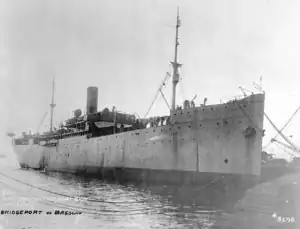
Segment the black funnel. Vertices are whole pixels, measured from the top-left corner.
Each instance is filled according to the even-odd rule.
[[[86,110],[87,114],[97,113],[95,112],[97,112],[98,100],[98,88],[96,87],[88,87],[87,90],[87,105]]]

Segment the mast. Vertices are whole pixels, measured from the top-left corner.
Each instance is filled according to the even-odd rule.
[[[173,67],[173,83],[172,100],[172,106],[171,115],[174,111],[175,113],[176,99],[176,86],[179,81],[179,77],[178,68],[182,65],[177,62],[177,53],[179,44],[178,39],[178,29],[180,26],[179,11],[179,7],[178,5],[177,14],[176,32],[175,43],[175,51],[174,62],[171,62]]]
[[[54,101],[54,93],[55,81],[55,77],[53,77],[52,90],[52,103],[50,105],[51,110],[50,125],[50,132],[52,132],[53,122],[53,111],[55,106]]]

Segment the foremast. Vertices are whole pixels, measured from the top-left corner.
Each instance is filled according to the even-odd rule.
[[[52,130],[53,128],[53,114],[54,106],[55,108],[56,104],[54,104],[54,93],[55,83],[55,79],[53,76],[52,91],[52,100],[50,106],[51,110],[50,125],[50,132],[54,131]]]
[[[178,40],[178,28],[179,28],[181,24],[179,16],[179,8],[178,6],[177,13],[177,18],[176,29],[175,46],[175,51],[174,62],[171,62],[173,67],[173,79],[172,84],[173,82],[172,99],[171,116],[172,116],[176,109],[176,88],[177,84],[179,81],[179,75],[178,68],[182,65],[177,62],[177,55],[179,43]]]

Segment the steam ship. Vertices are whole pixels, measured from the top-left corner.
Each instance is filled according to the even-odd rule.
[[[169,114],[163,117],[145,118],[139,118],[135,115],[118,112],[115,108],[98,110],[98,87],[87,87],[87,94],[86,113],[82,114],[81,110],[76,110],[73,117],[65,121],[64,125],[55,130],[52,128],[53,110],[55,106],[52,95],[50,132],[40,134],[29,134],[23,133],[23,137],[13,137],[13,147],[21,167],[49,171],[73,173],[78,174],[93,175],[103,178],[108,177],[120,180],[127,180],[165,182],[177,184],[189,184],[204,185],[218,181],[224,184],[232,184],[239,181],[247,181],[260,177],[263,128],[265,94],[253,94],[240,99],[234,99],[229,102],[211,105],[203,104],[197,107],[193,101],[185,101],[182,107],[176,106],[176,87],[179,80],[179,69],[182,65],[177,62],[178,36],[178,30],[180,26],[179,13],[177,17],[175,44],[175,56],[172,64],[173,68],[172,81],[172,105]]]

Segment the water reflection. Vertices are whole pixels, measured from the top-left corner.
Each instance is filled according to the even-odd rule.
[[[63,225],[62,220],[73,228],[86,228],[81,225],[89,225],[88,228],[246,228],[252,224],[243,223],[250,215],[254,221],[259,215],[258,210],[268,208],[268,211],[264,210],[264,218],[260,218],[259,225],[272,223],[278,224],[271,216],[275,211],[279,216],[284,214],[280,211],[271,209],[269,205],[272,201],[269,196],[293,196],[288,191],[287,186],[276,189],[265,186],[264,191],[250,191],[245,198],[246,186],[239,190],[236,185],[225,190],[219,189],[217,182],[208,187],[164,185],[144,183],[126,183],[111,182],[77,176],[71,174],[55,173],[44,173],[15,169],[3,170],[3,167],[0,171],[16,180],[1,176],[0,185],[3,195],[3,190],[9,190],[5,198],[1,195],[2,200],[0,204],[2,209],[8,208],[10,205],[13,209],[17,207],[24,209],[30,207],[43,206],[47,209],[55,209],[69,211],[82,211],[83,215],[71,217],[53,217],[55,224]],[[256,204],[250,212],[245,210],[245,204],[240,204],[241,208],[236,208],[238,199],[243,199],[246,204]],[[42,226],[36,228],[58,228],[50,225],[46,227]],[[283,207],[283,202],[279,202]],[[16,221],[12,219],[10,223]],[[280,208],[279,204],[276,208]]]
[[[222,210],[213,208],[209,209],[203,206],[191,206],[181,203],[182,197],[176,201],[175,195],[177,191],[176,187],[158,186],[137,186],[134,184],[127,185],[97,180],[98,179],[85,178],[67,174],[54,173],[42,174],[38,172],[22,170],[12,170],[6,171],[0,170],[9,177],[1,177],[1,181],[0,185],[2,189],[9,190],[5,198],[1,198],[1,206],[4,209],[16,209],[16,206],[21,209],[25,209],[29,207],[37,208],[39,203],[49,209],[56,209],[74,211],[82,211],[83,215],[78,216],[74,218],[74,225],[80,222],[92,228],[200,228],[212,228],[215,222],[214,218],[222,213]],[[55,216],[56,225],[60,218]],[[12,223],[16,220],[11,218],[10,222]],[[77,200],[71,197],[79,197]],[[55,226],[46,228],[57,228]],[[13,177],[15,180],[8,178]]]
[[[222,193],[214,192],[214,187],[199,190],[197,187],[144,184],[129,183],[123,184],[76,176],[71,174],[51,173],[41,175],[45,177],[58,181],[59,185],[63,186],[67,193],[80,198],[76,201],[72,200],[68,200],[55,202],[56,205],[63,208],[80,210],[89,215],[95,219],[107,220],[116,222],[125,218],[131,217],[142,219],[143,223],[147,222],[148,226],[151,224],[154,228],[174,228],[180,226],[183,228],[204,228],[212,228],[217,218],[221,218],[225,216],[225,212],[229,212],[229,208],[223,208],[228,206],[232,207],[237,200],[237,192],[233,193],[236,199],[228,198],[233,196],[226,193]]]

